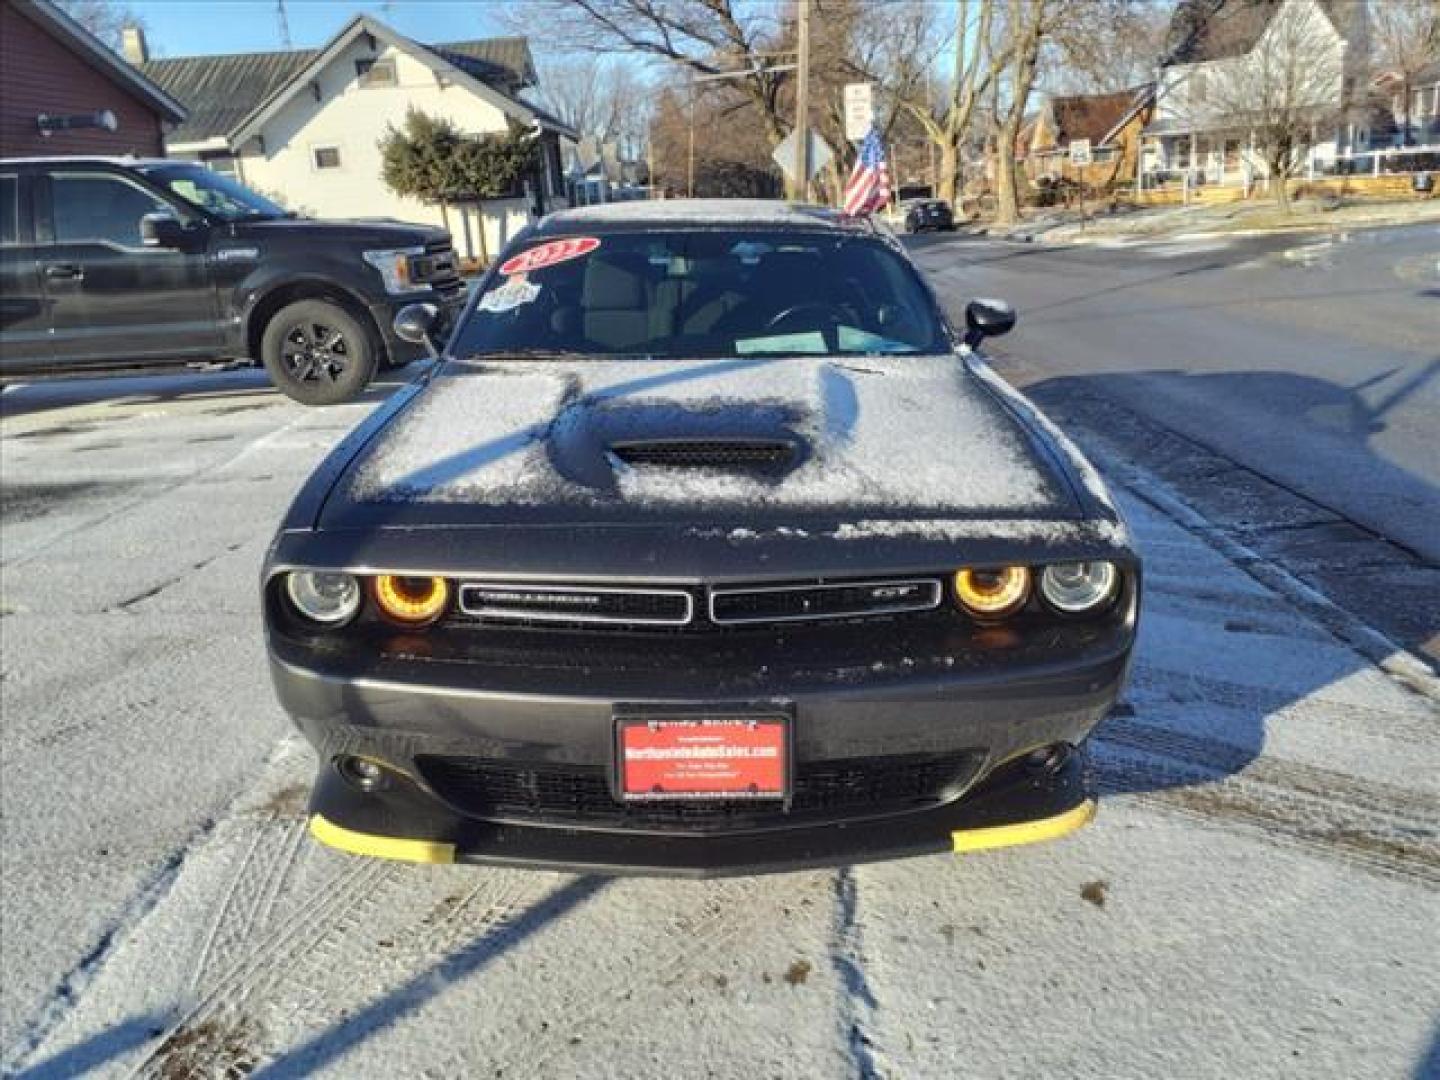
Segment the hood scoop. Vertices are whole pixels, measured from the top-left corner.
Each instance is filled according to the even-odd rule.
[[[799,449],[793,441],[778,439],[707,437],[703,438],[678,438],[634,439],[611,442],[609,452],[626,465],[634,467],[656,467],[783,472],[796,465]]]

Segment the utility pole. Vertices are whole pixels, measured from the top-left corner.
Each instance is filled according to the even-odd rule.
[[[809,157],[809,32],[810,0],[798,0],[797,36],[798,62],[796,121],[795,125],[796,137],[795,198],[799,201],[804,201],[808,195]]]
[[[695,123],[696,101],[696,80],[692,71],[690,79],[689,122],[688,147],[687,182],[687,198],[693,198],[695,194]]]
[[[286,9],[285,0],[277,0],[276,7],[276,12],[282,44],[286,50],[293,48]]]

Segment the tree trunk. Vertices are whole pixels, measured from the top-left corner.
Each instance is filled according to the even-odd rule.
[[[937,197],[951,205],[954,210],[959,210],[959,147],[948,141],[941,146],[940,173]]]
[[[1013,225],[1019,221],[1020,212],[1018,192],[1018,179],[1015,158],[1013,150],[1015,133],[1011,129],[1011,125],[1008,121],[1003,127],[996,151],[996,200],[997,206],[995,223],[1001,225]]]
[[[1289,175],[1284,162],[1272,160],[1270,164],[1271,182],[1274,187],[1273,193],[1277,206],[1287,215],[1291,209],[1288,188]]]

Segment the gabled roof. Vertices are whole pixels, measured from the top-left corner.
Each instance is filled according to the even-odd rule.
[[[536,84],[538,78],[527,39],[523,37],[505,37],[442,43],[426,46],[432,51],[464,69],[473,76],[487,82],[504,87],[511,93]]]
[[[1130,118],[1150,101],[1153,94],[1153,85],[1148,83],[1141,86],[1106,94],[1058,96],[1051,99],[1050,108],[1056,132],[1056,144],[1062,146],[1078,139],[1089,140],[1094,147],[1104,146]]]
[[[266,99],[315,58],[317,49],[152,60],[140,66],[143,72],[189,106],[189,118],[167,137],[172,145],[199,142],[214,138],[225,138]]]
[[[517,89],[535,82],[534,64],[525,38],[480,39],[428,46],[404,37],[372,17],[358,15],[323,48],[154,60],[141,66],[144,73],[191,106],[191,119],[170,136],[171,145],[221,140],[235,147],[251,138],[279,109],[318,75],[353,40],[365,33],[410,55],[524,123],[534,122],[568,133],[568,129],[549,114],[513,96]]]
[[[6,0],[20,13],[27,17],[113,82],[147,104],[165,119],[174,122],[183,121],[187,114],[186,108],[160,86],[133,68],[56,5],[47,0]]]
[[[1180,0],[1172,16],[1167,36],[1164,65],[1204,62],[1242,56],[1250,52],[1260,40],[1274,16],[1290,0]],[[1320,8],[1342,38],[1348,36],[1349,24],[1356,16],[1354,9],[1361,6],[1354,0],[1316,0]]]

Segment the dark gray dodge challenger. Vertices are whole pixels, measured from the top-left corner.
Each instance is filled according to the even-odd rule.
[[[613,205],[553,214],[516,238],[481,282],[446,341],[428,308],[402,311],[396,329],[444,357],[343,440],[300,491],[269,552],[261,580],[269,658],[279,698],[320,756],[309,819],[315,837],[342,850],[407,859],[680,874],[742,873],[992,847],[1062,836],[1093,817],[1084,741],[1121,693],[1135,637],[1141,570],[1123,522],[1097,474],[1058,429],[986,368],[977,345],[1015,322],[1004,303],[975,300],[955,330],[895,239],[866,222],[777,203],[684,202]]]

